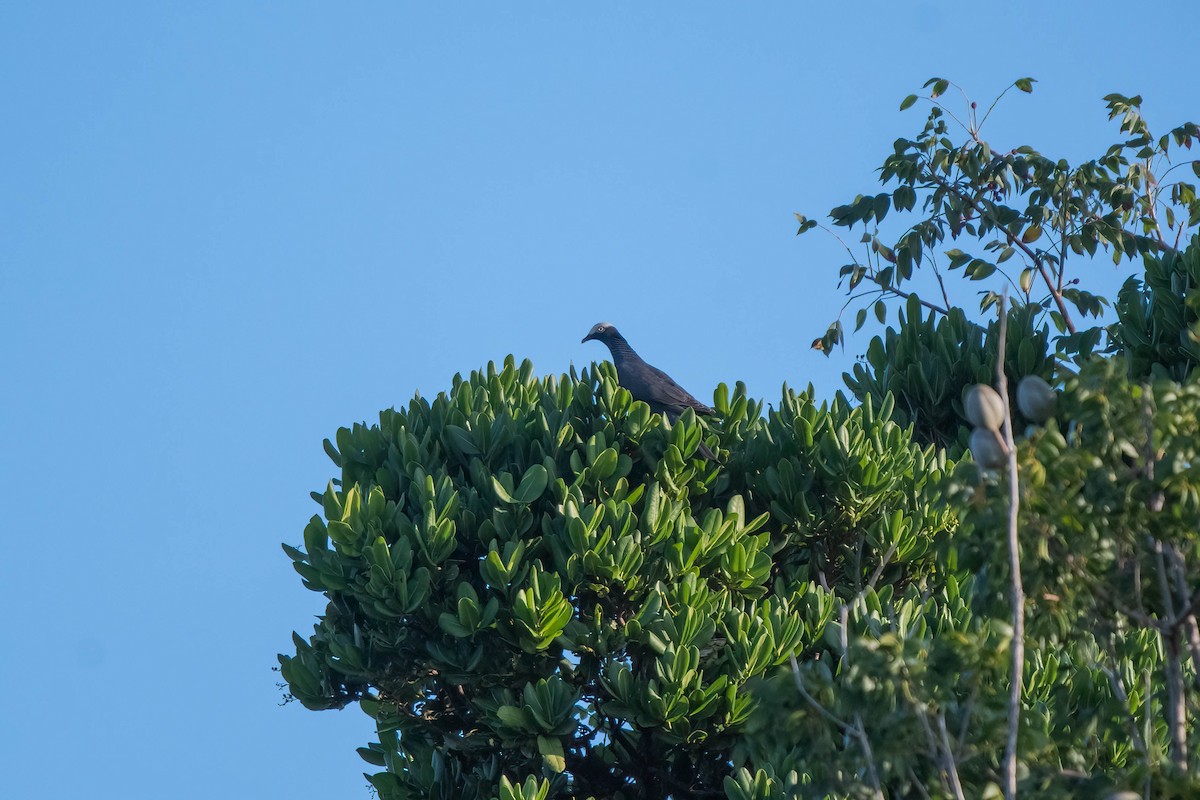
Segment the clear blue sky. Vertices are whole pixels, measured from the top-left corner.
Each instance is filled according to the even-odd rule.
[[[317,714],[279,704],[274,658],[323,606],[303,589],[278,543],[298,542],[316,490],[333,474],[319,444],[338,427],[448,386],[451,376],[513,353],[552,373],[602,357],[602,346],[578,340],[600,318],[618,323],[641,353],[703,398],[718,381],[741,380],[770,400],[784,381],[832,395],[865,337],[828,361],[807,348],[842,300],[835,288],[838,247],[816,233],[796,240],[793,211],[815,215],[867,188],[894,138],[916,132],[923,111],[896,112],[900,100],[934,74],[953,78],[984,100],[1023,74],[1039,78],[1034,96],[1012,96],[989,124],[994,139],[1082,159],[1115,136],[1099,100],[1107,91],[1141,92],[1159,129],[1200,116],[1194,60],[1200,6],[1193,1],[1158,3],[1140,24],[1123,3],[594,4],[6,3],[0,10],[0,417],[7,512],[2,570],[9,622],[0,647],[0,796],[14,798],[368,797],[355,748],[373,738],[369,720],[355,709]]]

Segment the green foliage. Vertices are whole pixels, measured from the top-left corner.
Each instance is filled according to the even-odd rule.
[[[1189,147],[1200,131],[1190,122],[1156,140],[1140,115],[1140,98],[1106,97],[1124,139],[1077,168],[1024,147],[996,151],[984,140],[974,102],[960,121],[941,100],[953,84],[935,78],[927,84],[933,109],[916,139],[898,139],[880,174],[887,193],[861,196],[831,212],[835,227],[864,224],[867,258],[842,267],[862,327],[870,309],[881,323],[897,298],[905,307],[845,378],[859,405],[786,389],[773,410],[722,384],[714,394],[715,417],[700,421],[689,410],[672,425],[621,389],[609,364],[558,377],[538,377],[511,359],[454,381],[450,391],[340,431],[324,448],[341,472],[316,499],[323,509],[305,528],[302,547],[284,546],[305,586],[328,599],[314,632],[279,661],[293,696],[310,709],[340,708],[355,701],[375,722],[378,741],[359,749],[381,798],[731,798],[999,797],[1005,783],[1007,738],[1015,730],[1018,789],[1025,797],[1200,797],[1200,746],[1193,731],[1200,708],[1200,441],[1200,237],[1181,253],[1176,246],[1200,218],[1193,185],[1167,181],[1171,145]],[[963,390],[994,379],[1001,341],[996,323],[977,324],[952,299],[944,277],[956,272],[979,285],[982,311],[1000,299],[997,277],[1016,265],[1002,361],[1011,393],[1025,375],[1045,377],[1040,408],[1058,415],[1037,426],[1015,417],[1017,484],[964,458]],[[1145,265],[1120,291],[1111,327],[1075,325],[1109,305],[1067,273],[1101,251]],[[943,306],[917,296],[912,283],[922,266],[933,274]],[[1012,555],[1024,581],[1024,635],[1016,636]],[[1009,550],[1012,492],[1020,500],[1016,551]],[[828,352],[843,334],[837,320],[814,345]],[[885,240],[879,225],[894,210],[903,228]],[[1015,660],[1022,663],[1022,690],[1009,700]],[[718,463],[695,457],[701,441],[722,455]],[[960,124],[966,139],[955,144],[948,118]],[[800,233],[818,225],[800,216]]]
[[[1200,712],[1200,640],[1195,618],[1200,596],[1200,376],[1144,384],[1127,379],[1121,360],[1093,360],[1063,387],[1059,423],[1027,428],[1020,443],[1022,572],[1027,594],[1026,654],[1018,758],[1019,794],[1029,797],[1100,797],[1131,788],[1141,796],[1186,798],[1200,793],[1193,721]],[[908,796],[953,797],[1000,797],[999,760],[1006,742],[1012,629],[1005,531],[1009,512],[1007,483],[964,460],[937,484],[945,504],[958,510],[958,528],[941,542],[937,563],[946,571],[919,591],[914,587],[865,590],[840,607],[821,640],[799,654],[795,672],[770,674],[755,690],[764,701],[734,755],[762,768],[766,791],[754,794],[745,774],[735,796],[774,798]]]
[[[758,764],[790,766],[805,776],[803,786],[782,780],[771,797],[871,797],[877,788],[893,797],[948,795],[946,764],[958,763],[959,778],[973,798],[991,793],[1005,732],[1005,697],[996,689],[1006,684],[1010,628],[998,619],[976,614],[971,606],[975,580],[949,577],[938,590],[920,592],[913,587],[897,595],[890,586],[863,594],[845,606],[840,621],[832,625],[821,652],[806,655],[793,674],[776,674],[758,690],[766,698],[751,735],[743,741],[749,758]]]
[[[967,320],[961,309],[951,309],[947,315],[924,314],[918,299],[910,297],[900,317],[898,330],[891,327],[871,340],[863,363],[856,364],[843,379],[856,398],[882,404],[888,397],[897,398],[896,420],[903,424],[912,424],[917,441],[947,448],[957,456],[967,448],[962,391],[973,384],[990,382],[994,378],[997,347],[997,325],[994,321],[985,328]],[[1046,326],[1036,327],[1037,306],[1023,306],[1010,310],[1005,365],[1013,393],[1020,378],[1027,375],[1052,376],[1051,344]]]
[[[894,150],[882,163],[879,181],[890,191],[863,194],[829,212],[834,227],[864,226],[865,256],[839,269],[854,303],[860,303],[855,327],[861,327],[871,306],[882,323],[889,301],[917,296],[911,284],[919,271],[932,272],[942,304],[918,297],[925,306],[946,315],[961,304],[951,301],[946,279],[957,273],[969,283],[978,283],[981,312],[997,303],[1002,288],[1012,287],[1015,301],[1046,310],[1058,332],[1068,334],[1056,343],[1065,354],[1087,356],[1101,340],[1101,328],[1078,328],[1075,318],[1098,317],[1109,301],[1082,288],[1068,269],[1068,262],[1081,268],[1100,252],[1108,252],[1114,262],[1173,251],[1185,232],[1200,225],[1200,204],[1194,184],[1181,178],[1165,182],[1176,168],[1188,165],[1200,176],[1200,161],[1171,161],[1171,146],[1189,148],[1200,136],[1200,127],[1188,121],[1156,139],[1141,113],[1141,97],[1106,96],[1109,119],[1118,119],[1121,138],[1099,156],[1073,167],[1066,159],[1048,157],[1029,146],[997,147],[983,138],[982,129],[999,99],[980,117],[977,104],[966,98],[959,114],[942,100],[950,82],[931,78],[930,112],[916,137],[896,139]],[[843,338],[842,323],[836,319],[812,345],[828,354]],[[903,216],[899,234],[888,236],[880,228],[891,209]],[[819,224],[798,214],[801,234]],[[1020,79],[1012,85],[1024,92],[1032,91],[1032,79]],[[913,106],[919,98],[911,94],[900,107]]]
[[[1115,307],[1118,323],[1111,328],[1112,349],[1126,358],[1129,375],[1137,379],[1168,378],[1178,381],[1186,378],[1200,361],[1200,237],[1195,237],[1183,253],[1172,250],[1161,256],[1146,256],[1143,278],[1130,277],[1120,291]]]
[[[1200,710],[1196,678],[1200,650],[1187,651],[1183,640],[1197,641],[1195,613],[1200,594],[1200,477],[1194,466],[1200,453],[1200,375],[1180,383],[1161,379],[1149,385],[1129,380],[1120,360],[1093,361],[1065,385],[1060,418],[1070,423],[1031,429],[1017,451],[1021,475],[1021,532],[1026,550],[1021,569],[1029,593],[1028,616],[1034,662],[1027,706],[1044,716],[1038,736],[1060,761],[1074,760],[1076,769],[1158,787],[1153,796],[1166,796],[1183,785],[1200,790],[1198,781],[1178,783],[1185,769],[1194,775],[1200,760],[1184,753],[1191,726],[1185,722]],[[981,494],[970,467],[964,466],[947,487],[949,501],[966,508],[951,559],[967,570],[990,579],[979,591],[977,606],[998,612],[1008,601],[1001,571],[1002,545],[995,534],[1007,515],[1006,488],[986,481]],[[1089,733],[1085,743],[1077,738],[1081,728]],[[1184,738],[1173,744],[1172,729]]]
[[[720,386],[714,396],[718,422],[707,432],[689,411],[672,426],[618,386],[607,363],[576,376],[541,378],[511,360],[456,380],[448,393],[380,414],[379,425],[344,428],[325,448],[342,472],[317,499],[324,510],[305,529],[303,549],[284,546],[307,587],[328,597],[328,607],[310,638],[295,637],[296,654],[279,658],[293,695],[310,709],[339,708],[354,700],[375,720],[380,740],[359,752],[382,771],[369,778],[381,797],[692,797],[722,786],[761,787],[730,760],[756,705],[748,686],[822,640],[836,605],[874,583],[921,588],[929,582],[938,539],[953,520],[925,498],[946,463],[890,420],[891,404],[850,406],[841,397],[822,407],[786,388],[776,411]],[[701,438],[725,455],[721,466],[694,457]]]
[[[1014,291],[1004,362],[1010,392],[1024,375],[1039,375],[1062,387],[1057,420],[1035,427],[1018,418],[1020,568],[1027,592],[1024,671],[1016,754],[1020,795],[1042,797],[1100,796],[1132,788],[1139,796],[1192,797],[1200,791],[1193,725],[1200,708],[1200,565],[1197,382],[1200,243],[1178,252],[1178,242],[1200,223],[1194,185],[1165,178],[1188,161],[1170,165],[1171,145],[1190,147],[1200,130],[1190,122],[1155,140],[1140,114],[1140,98],[1105,98],[1126,139],[1078,168],[1023,146],[1001,151],[984,141],[974,102],[960,120],[940,99],[952,84],[933,79],[930,116],[916,139],[900,139],[880,171],[889,193],[861,195],[830,213],[834,226],[863,225],[867,256],[841,268],[861,328],[870,309],[885,322],[889,301],[904,300],[898,324],[872,340],[865,358],[844,379],[860,401],[895,398],[897,420],[913,426],[915,439],[961,454],[967,436],[960,394],[971,384],[994,381],[998,344],[996,322],[977,326],[951,298],[953,273],[981,285],[980,310],[996,305],[1002,276]],[[1012,586],[1007,535],[1010,514],[1008,482],[967,460],[936,485],[945,507],[955,509],[957,528],[943,543],[923,591],[891,584],[847,598],[820,644],[799,654],[792,674],[770,674],[755,689],[763,700],[738,753],[763,771],[741,775],[737,797],[1000,796],[1010,718]],[[1113,326],[1080,328],[1076,318],[1096,317],[1109,304],[1070,276],[1103,250],[1144,263],[1144,277],[1129,279],[1117,299]],[[912,283],[923,266],[942,304],[917,295]],[[844,333],[837,320],[813,346],[828,353]],[[900,232],[884,239],[882,223],[891,210],[901,215]],[[953,142],[951,121],[962,129],[963,141]],[[800,216],[801,234],[819,224]]]

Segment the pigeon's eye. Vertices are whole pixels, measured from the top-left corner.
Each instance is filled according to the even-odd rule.
[[[598,333],[603,333],[607,330],[605,326],[600,326],[596,329]]]

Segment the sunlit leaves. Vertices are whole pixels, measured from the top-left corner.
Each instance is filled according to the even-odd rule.
[[[728,759],[757,706],[748,686],[821,640],[838,596],[848,596],[868,580],[920,582],[928,578],[934,537],[951,524],[951,516],[924,500],[926,487],[945,465],[914,444],[909,433],[892,420],[893,402],[817,406],[810,392],[786,391],[770,413],[739,383],[714,390],[715,418],[703,419],[690,412],[671,422],[630,397],[607,362],[573,375],[543,378],[512,359],[454,379],[450,391],[381,412],[378,424],[345,427],[328,448],[340,473],[317,498],[323,510],[304,529],[304,548],[284,546],[306,587],[324,594],[329,603],[309,639],[297,637],[295,655],[280,658],[292,695],[311,708],[338,708],[357,700],[376,723],[379,741],[359,751],[379,772],[369,778],[381,797],[430,796],[614,795],[630,782],[686,771],[701,785],[719,788],[733,771]],[[719,465],[695,456],[701,440],[723,455]],[[636,777],[644,750],[654,753],[655,775]],[[895,268],[921,250],[920,242],[905,242]],[[849,280],[891,281],[888,273],[856,273]],[[505,783],[501,776],[539,776],[544,782]],[[887,213],[873,196],[870,213]]]
[[[886,193],[863,193],[829,212],[835,227],[864,226],[866,249],[844,285],[850,295],[856,329],[866,321],[854,304],[894,303],[912,293],[905,285],[920,267],[942,269],[937,259],[925,259],[914,243],[934,252],[955,239],[961,245],[948,248],[950,270],[960,270],[963,279],[983,284],[979,309],[992,309],[1004,286],[1018,285],[1029,301],[1045,308],[1064,335],[1062,353],[1071,359],[1088,355],[1076,348],[1093,338],[1078,325],[1093,314],[1097,304],[1085,298],[1082,306],[1064,290],[1072,284],[1067,273],[1090,258],[1105,257],[1116,263],[1162,252],[1200,224],[1200,202],[1192,185],[1172,174],[1169,147],[1189,148],[1200,133],[1196,123],[1183,123],[1156,140],[1141,113],[1141,97],[1112,94],[1105,98],[1110,118],[1118,120],[1122,138],[1097,158],[1074,166],[1063,159],[1048,158],[1029,145],[997,147],[985,138],[983,128],[991,109],[981,115],[976,104],[966,100],[960,111],[945,96],[953,84],[941,77],[925,83],[933,107],[917,136],[897,139],[878,172]],[[842,340],[836,322],[813,345],[827,354]],[[965,255],[972,239],[997,255],[992,259]],[[1032,92],[1034,78],[1022,77],[1010,86],[1024,93]],[[938,275],[939,288],[948,304],[954,293]],[[913,106],[919,96],[905,96],[900,110]],[[896,226],[890,211],[903,216]],[[1200,166],[1184,161],[1199,175]]]
[[[932,78],[924,84],[923,88],[928,88],[932,86],[930,93],[931,98],[937,99],[946,92],[950,85],[948,80],[939,78]]]

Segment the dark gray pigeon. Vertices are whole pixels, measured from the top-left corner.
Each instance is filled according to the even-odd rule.
[[[595,324],[581,341],[599,340],[609,348],[617,372],[619,384],[630,392],[633,398],[647,403],[653,412],[666,414],[670,422],[675,422],[685,409],[690,408],[698,415],[711,415],[715,413],[713,409],[701,402],[681,387],[666,373],[644,361],[632,348],[612,323],[602,322]],[[715,454],[701,441],[698,450],[705,459],[715,460]]]

